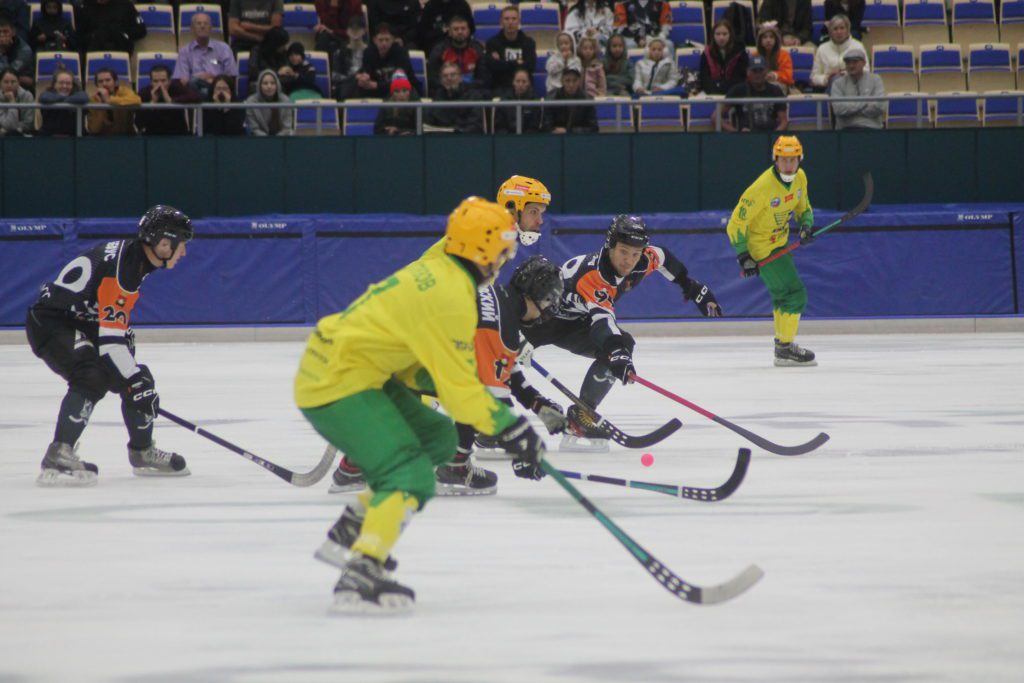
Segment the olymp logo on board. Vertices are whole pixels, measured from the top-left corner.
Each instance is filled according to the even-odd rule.
[[[48,226],[44,224],[22,224],[12,223],[8,225],[8,233],[28,233],[43,232],[47,230]]]
[[[252,221],[250,224],[251,229],[256,230],[278,230],[288,228],[288,222]]]

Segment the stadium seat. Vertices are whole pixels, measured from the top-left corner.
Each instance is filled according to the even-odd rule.
[[[669,2],[672,17],[672,27],[669,34],[669,40],[676,46],[685,46],[687,42],[703,44],[707,42],[705,31],[704,7],[702,2],[691,0],[676,0]]]
[[[315,105],[324,104],[335,105],[322,107],[302,106],[296,108],[296,134],[302,136],[329,135],[340,135],[337,101],[330,99],[304,99],[301,104]],[[317,130],[317,111],[320,111],[320,130]]]
[[[149,87],[150,81],[150,72],[153,67],[159,64],[166,65],[173,75],[177,59],[177,53],[144,52],[140,52],[136,54],[137,62],[135,69],[135,76],[136,90],[140,92]]]
[[[75,52],[41,52],[36,55],[35,81],[38,84],[50,81],[54,72],[59,66],[71,72],[77,81],[81,82],[82,78],[81,62],[79,54]],[[37,94],[44,88],[37,87]]]
[[[887,44],[899,44],[903,42],[903,35],[900,18],[900,8],[897,0],[868,0],[865,4],[862,25],[869,30],[863,35],[862,42],[869,53],[874,45]]]
[[[35,23],[42,14],[41,3],[37,2],[33,2],[28,4],[29,10],[29,17],[30,27]],[[63,3],[62,8],[62,13],[65,19],[71,24],[72,28],[75,28],[75,19],[72,3]]]
[[[178,43],[175,29],[174,8],[168,4],[152,4],[146,5],[138,4],[136,8],[146,27],[146,35],[135,43],[134,49],[135,53],[148,52],[178,53]]]
[[[315,46],[315,37],[314,28],[319,22],[315,5],[311,3],[289,3],[284,5],[283,20],[283,26],[288,33],[291,41],[299,42],[308,50],[313,50]]]
[[[241,51],[236,55],[236,59],[239,75],[236,84],[236,99],[245,99],[249,93],[249,61],[250,51]]]
[[[413,69],[414,74],[422,85],[423,89],[423,96],[429,95],[428,88],[428,82],[426,70],[427,59],[423,50],[408,50],[409,56]]]
[[[1016,69],[1017,77],[1017,87],[1024,90],[1024,43],[1022,43],[1018,46],[1017,53]]]
[[[682,104],[683,100],[678,96],[645,96],[638,99],[638,129],[639,133],[652,132],[681,132],[685,130]]]
[[[912,46],[902,45],[875,45],[872,51],[872,70],[881,77],[887,92],[916,92],[919,88],[918,76],[915,64],[915,51]]]
[[[788,130],[830,130],[832,126],[828,96],[819,94],[801,94],[799,95],[790,95],[787,102],[788,114]]]
[[[498,33],[501,30],[500,25],[500,15],[504,4],[484,3],[471,4],[471,9],[473,16],[475,27],[474,37],[482,43],[486,44],[487,40]],[[542,51],[538,49],[538,53]]]
[[[978,94],[968,91],[958,91],[937,93],[938,96],[935,101],[935,128],[949,128],[980,127],[980,122],[978,99],[953,99],[942,97],[946,95],[974,95]]]
[[[996,44],[973,44],[969,46],[968,57],[968,70],[967,75],[968,89],[973,91],[994,90],[1000,91],[1015,89],[1015,79],[1011,64],[1011,58],[1010,45],[998,43]]]
[[[90,95],[95,92],[94,78],[97,71],[102,68],[112,68],[120,81],[132,85],[129,54],[125,52],[89,52],[86,56],[85,88]]]
[[[941,44],[949,42],[949,33],[946,15],[946,7],[943,0],[907,0],[904,5],[903,32],[903,43],[918,47],[927,44]]]
[[[789,52],[792,60],[794,81],[797,86],[809,83],[815,55],[815,48],[812,46],[796,46],[786,48]]]
[[[921,92],[960,91],[966,89],[960,45],[955,44],[921,45],[919,55],[920,65],[919,88]]]
[[[561,8],[557,2],[531,2],[519,4],[521,24],[521,30],[535,40],[538,52],[558,48],[555,44],[557,36],[561,29]]]
[[[1014,46],[1020,43],[1024,43],[1024,0],[1003,0],[1000,6],[1000,41]]]
[[[646,57],[647,52],[646,48],[629,48],[627,52],[627,57],[631,63],[635,66],[637,62]]]
[[[344,107],[343,134],[347,136],[372,136],[375,119],[380,107]],[[381,105],[383,100],[376,98],[368,99],[346,100],[346,104],[356,103],[369,104],[375,103]]]
[[[534,90],[538,97],[543,97],[546,93],[546,81],[547,79],[546,66],[547,61],[553,53],[552,51],[545,51],[543,52],[538,52],[534,73],[532,75],[532,82]]]
[[[825,0],[812,0],[812,37],[811,42],[817,43],[819,37],[827,33],[825,14]]]
[[[684,106],[687,112],[686,130],[689,132],[712,131],[716,130],[715,114],[717,106],[725,97],[717,95],[698,95],[689,98]]]
[[[315,83],[318,89],[324,97],[330,97],[331,93],[330,66],[330,57],[328,53],[323,51],[310,51],[306,53],[307,60],[314,68],[316,72]]]
[[[219,4],[181,4],[179,8],[179,20],[178,27],[179,43],[182,47],[192,41],[193,37],[191,31],[191,20],[193,15],[200,12],[209,14],[213,31],[212,37],[219,40],[225,40],[226,23]]]
[[[918,128],[918,116],[920,113],[920,128],[931,128],[931,115],[927,99],[918,97],[918,93],[906,93],[887,93],[895,98],[888,101],[886,116],[886,127],[892,129]]]
[[[983,94],[990,96],[983,100],[983,127],[1014,127],[1024,125],[1024,91],[1016,90],[1008,91],[989,91]],[[998,97],[990,97],[995,94],[1001,95]]]
[[[634,132],[633,118],[633,101],[627,97],[609,97],[594,97],[600,133]]]
[[[698,47],[681,47],[676,49],[676,58],[677,66],[681,74],[687,72],[695,74],[699,74],[701,57],[703,50]]]
[[[993,0],[953,0],[952,13],[952,42],[965,45],[973,43],[999,43],[999,35],[995,17],[995,9]]]

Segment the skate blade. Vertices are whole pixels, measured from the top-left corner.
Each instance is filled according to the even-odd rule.
[[[191,475],[190,470],[186,467],[179,471],[167,470],[150,467],[133,467],[133,475],[143,477],[181,477]]]
[[[506,461],[510,462],[513,458],[512,455],[501,449],[482,449],[475,451],[474,456],[477,460],[494,461]]]
[[[814,367],[818,365],[817,361],[813,360],[804,362],[792,360],[775,358],[773,364],[777,367]]]
[[[437,483],[436,488],[436,495],[440,497],[457,497],[480,496],[494,495],[498,491],[496,486],[479,489],[474,489],[467,486]]]
[[[36,485],[40,487],[49,488],[69,488],[76,487],[80,488],[96,486],[98,482],[98,478],[96,473],[86,470],[78,470],[71,472],[64,473],[55,469],[44,469],[40,473],[36,480]]]
[[[343,546],[327,538],[322,544],[314,553],[314,558],[329,565],[338,569],[344,569],[350,557],[350,551]]]
[[[381,595],[379,603],[365,600],[354,591],[335,592],[333,604],[328,608],[328,614],[339,616],[363,615],[368,616],[398,616],[411,613],[414,605],[414,600],[408,596],[395,594]]]
[[[590,439],[564,434],[558,451],[563,452],[596,453],[603,453],[611,451],[607,439]]]
[[[366,487],[366,482],[361,482],[349,484],[341,485],[332,482],[332,483],[328,490],[328,494],[344,493],[363,491]]]

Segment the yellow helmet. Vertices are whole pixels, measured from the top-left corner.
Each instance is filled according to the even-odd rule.
[[[518,175],[514,175],[507,180],[498,188],[496,202],[506,208],[514,208],[517,213],[523,211],[526,204],[531,202],[549,205],[551,200],[551,194],[543,183],[535,179]]]
[[[516,230],[514,218],[506,209],[498,204],[479,197],[474,196],[463,200],[449,216],[446,231],[445,252],[471,261],[480,266],[498,265],[499,267],[514,256],[516,249]]]
[[[802,146],[799,140],[796,136],[781,136],[774,142],[772,160],[774,161],[779,158],[788,157],[798,157],[802,162],[803,158],[803,151]]]

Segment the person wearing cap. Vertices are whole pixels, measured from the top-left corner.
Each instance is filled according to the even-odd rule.
[[[856,97],[877,96],[886,94],[883,82],[879,75],[866,71],[866,56],[863,50],[855,47],[848,50],[843,57],[847,73],[833,80],[831,92],[832,97]],[[867,100],[860,102],[832,102],[836,129],[882,129],[885,105],[883,100]]]
[[[811,83],[815,88],[824,91],[830,87],[835,78],[845,73],[845,66],[843,62],[843,57],[847,51],[856,48],[866,55],[867,51],[861,42],[850,36],[850,21],[845,15],[837,14],[829,23],[829,40],[821,44],[816,51],[811,74]]]
[[[594,133],[598,132],[596,109],[593,105],[573,105],[560,107],[544,107],[544,129],[552,133],[557,134],[588,132]],[[579,66],[574,63],[566,67],[562,74],[562,87],[551,96],[547,101],[570,100],[593,100],[584,91],[582,85],[582,76]]]
[[[382,107],[378,112],[374,125],[374,135],[398,136],[411,135],[416,134],[416,113],[415,108]],[[390,95],[387,101],[392,102],[406,102],[415,101],[411,82],[403,71],[395,71],[390,84]]]
[[[720,111],[722,130],[729,132],[770,131],[785,131],[788,125],[787,107],[784,101],[773,103],[741,103],[744,98],[767,98],[772,97],[785,98],[785,94],[779,86],[768,82],[767,77],[768,68],[764,57],[757,55],[750,58],[747,70],[747,82],[731,87],[726,96],[727,103],[723,105]],[[733,100],[741,100],[736,104],[728,103]]]
[[[324,93],[316,86],[316,68],[306,60],[305,46],[298,42],[292,42],[287,49],[287,64],[280,69],[278,73],[283,91],[287,95],[292,96],[298,93],[299,97],[292,97],[292,99],[301,99],[322,97]]]

